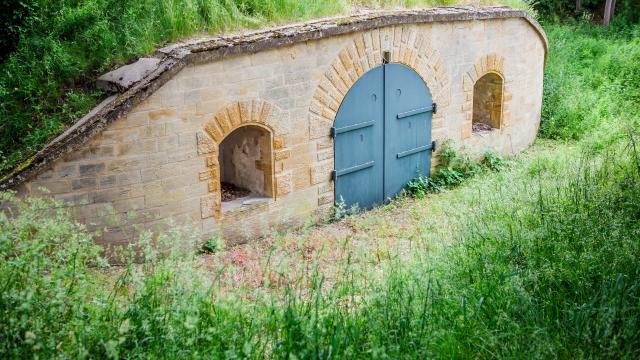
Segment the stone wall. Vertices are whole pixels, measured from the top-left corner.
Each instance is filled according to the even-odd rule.
[[[77,219],[92,227],[106,229],[99,242],[116,245],[129,242],[144,230],[161,231],[168,220],[191,223],[206,236],[221,232],[229,242],[241,242],[276,229],[290,227],[327,212],[333,202],[333,185],[330,175],[333,165],[333,146],[329,131],[340,103],[351,85],[366,71],[381,64],[383,51],[390,51],[391,62],[404,64],[415,70],[424,80],[438,105],[438,112],[434,118],[432,137],[439,142],[448,137],[471,151],[482,152],[487,148],[506,155],[522,150],[533,141],[539,125],[545,45],[536,29],[524,18],[509,18],[396,25],[322,38],[187,66],[142,102],[78,149],[53,162],[46,171],[19,187],[21,194],[42,195],[41,187],[48,189],[46,193],[74,207]],[[222,212],[220,200],[220,182],[219,145],[232,131],[246,125],[260,126],[272,136],[270,164],[264,164],[273,177],[272,198],[267,201]],[[495,72],[504,79],[501,128],[481,135],[472,132],[474,82],[488,72]]]

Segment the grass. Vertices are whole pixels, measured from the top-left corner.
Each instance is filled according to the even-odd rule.
[[[420,198],[403,198],[371,211],[348,216],[339,222],[274,236],[249,245],[224,250],[215,239],[210,242],[213,255],[196,255],[192,248],[197,236],[187,228],[177,227],[156,239],[144,234],[139,249],[123,255],[124,267],[104,268],[86,230],[70,221],[63,208],[43,200],[19,201],[4,193],[2,201],[13,203],[17,218],[0,217],[0,313],[0,353],[4,357],[191,358],[524,358],[638,358],[640,352],[640,165],[637,96],[640,86],[636,25],[609,34],[584,24],[547,26],[551,49],[547,72],[542,136],[530,150],[500,165],[498,171],[479,171],[459,185]],[[132,262],[142,254],[144,263]]]
[[[247,28],[256,28],[270,25],[352,12],[357,6],[431,6],[460,4],[468,0],[191,0],[187,1],[167,0],[89,0],[83,1],[47,0],[32,3],[16,2],[16,9],[29,8],[15,25],[3,35],[19,34],[16,48],[8,54],[2,54],[0,68],[0,175],[7,175],[41,149],[53,138],[84,115],[106,95],[93,87],[95,79],[104,72],[151,52],[160,45],[202,33],[217,33]],[[526,0],[483,0],[479,3],[503,3],[520,8],[531,9]]]

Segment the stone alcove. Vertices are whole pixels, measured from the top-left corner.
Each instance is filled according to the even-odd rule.
[[[492,72],[488,72],[475,82],[473,92],[473,105],[472,128],[472,132],[489,131],[496,129],[500,129],[502,125],[502,117],[503,79],[498,73]]]
[[[218,160],[220,171],[221,204],[223,212],[271,198],[273,197],[273,183],[272,134],[267,128],[255,125],[245,125],[236,129],[227,136],[219,145]]]
[[[205,160],[206,170],[200,172],[200,180],[208,183],[208,194],[200,198],[201,214],[203,219],[212,217],[218,219],[222,218],[224,211],[235,208],[230,204],[222,204],[222,183],[226,182],[246,190],[254,201],[285,196],[291,192],[291,174],[274,165],[290,157],[290,152],[285,143],[285,135],[289,132],[288,121],[284,113],[268,102],[257,99],[233,102],[217,112],[197,135],[198,153],[206,156]]]

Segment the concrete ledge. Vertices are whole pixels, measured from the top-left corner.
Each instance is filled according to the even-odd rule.
[[[120,91],[119,95],[108,98],[62,134],[52,141],[33,157],[0,180],[0,190],[11,189],[32,178],[61,156],[78,148],[113,122],[124,115],[148,97],[189,64],[211,62],[229,56],[254,53],[264,50],[306,41],[377,28],[404,24],[522,18],[532,26],[542,41],[546,57],[548,46],[546,35],[538,23],[525,12],[505,7],[442,7],[429,9],[399,10],[366,10],[353,15],[330,18],[233,35],[209,37],[170,45],[157,50],[154,58],[143,58],[133,64],[127,65],[101,76],[97,82],[97,87],[110,91]]]
[[[99,77],[96,82],[96,88],[110,92],[119,92],[124,91],[143,79],[157,68],[162,59],[156,58],[141,58],[134,63],[126,65],[105,74]]]

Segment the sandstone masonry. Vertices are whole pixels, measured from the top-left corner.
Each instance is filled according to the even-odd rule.
[[[330,130],[341,102],[352,85],[367,71],[381,64],[384,51],[390,53],[390,62],[404,64],[421,76],[439,107],[433,120],[432,137],[438,141],[448,139],[478,154],[488,149],[507,155],[525,149],[535,139],[540,119],[543,71],[546,53],[546,40],[537,23],[520,12],[504,8],[481,11],[457,8],[443,11],[439,21],[434,12],[394,12],[369,14],[367,26],[346,22],[352,31],[324,31],[309,37],[234,54],[232,49],[221,55],[207,55],[208,48],[218,49],[209,39],[166,48],[159,53],[173,54],[155,65],[157,69],[143,72],[137,85],[129,78],[123,93],[113,97],[51,145],[31,166],[3,180],[3,188],[11,187],[23,195],[49,195],[74,208],[76,218],[94,228],[106,229],[99,241],[104,244],[115,245],[131,242],[144,230],[161,231],[169,220],[192,223],[205,237],[221,232],[228,242],[238,243],[325,214],[334,202],[332,175],[333,167],[333,143]],[[260,180],[269,195],[268,199],[222,212],[221,200],[219,146],[228,135],[242,126],[254,126],[270,134],[271,148],[262,152],[269,156],[254,165],[265,177]],[[502,80],[500,128],[480,133],[473,133],[474,84],[487,73],[497,74]],[[397,15],[405,20],[394,23],[387,19]],[[180,62],[188,53],[194,56],[189,62]]]

